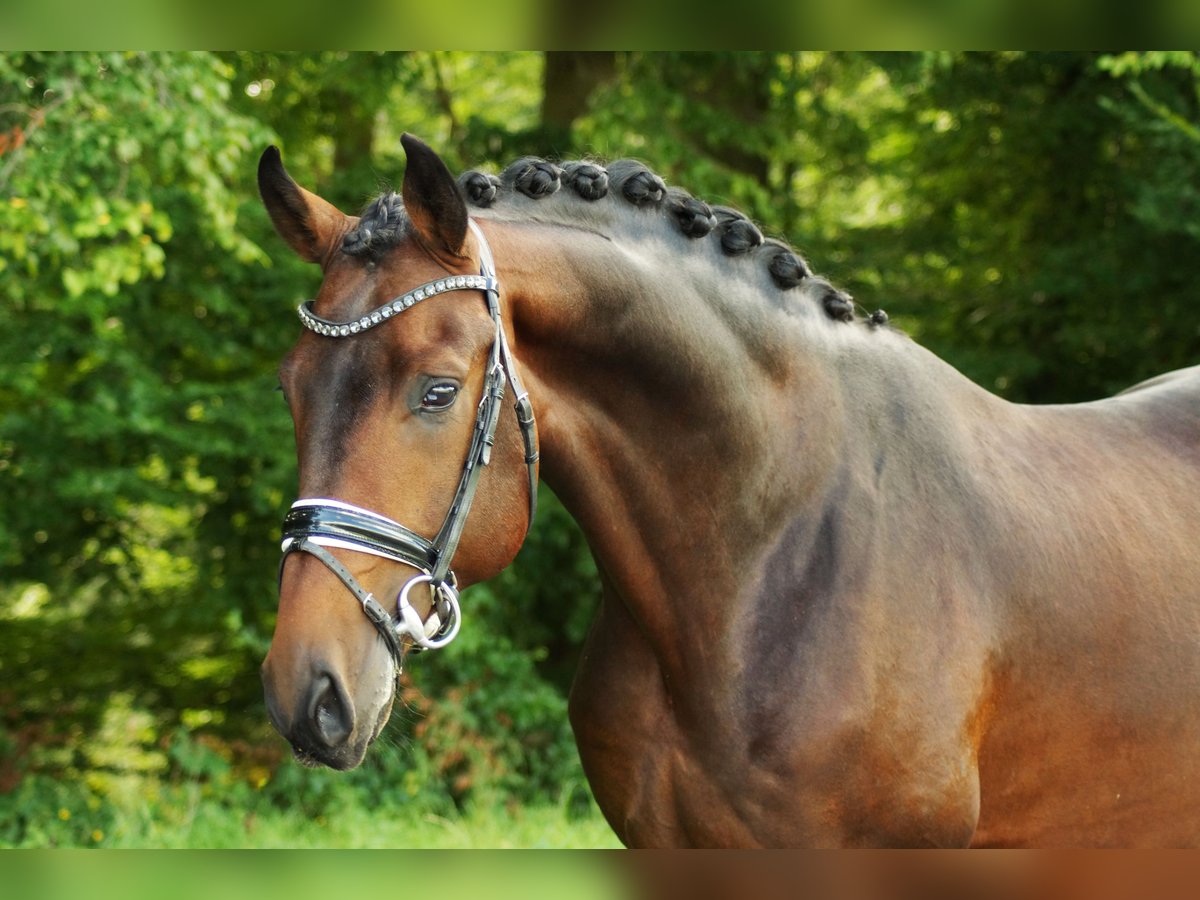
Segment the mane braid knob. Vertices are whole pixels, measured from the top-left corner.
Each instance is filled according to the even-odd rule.
[[[887,324],[889,320],[888,314],[883,309],[878,309],[871,314],[868,320],[869,324],[873,327],[879,327]]]
[[[457,183],[471,205],[485,208],[492,206],[496,199],[502,183],[497,176],[473,170],[462,173]]]
[[[602,198],[607,195],[609,188],[609,176],[606,170],[601,166],[584,161],[568,162],[563,167],[562,182],[573,189],[579,197],[585,200],[594,201]]]
[[[715,207],[714,212],[717,222],[717,232],[720,237],[722,249],[727,255],[738,255],[746,253],[762,244],[764,239],[759,229],[740,212],[726,207]]]
[[[765,252],[769,253],[768,270],[776,285],[783,290],[797,287],[806,278],[812,275],[804,260],[783,243],[775,240],[768,240],[763,243],[767,248]]]
[[[557,165],[536,157],[523,157],[508,166],[501,175],[501,182],[514,190],[533,199],[539,199],[556,193],[561,185],[561,177],[563,170]]]
[[[663,201],[667,193],[665,182],[642,164],[633,160],[619,160],[608,167],[609,180],[613,188],[618,190],[624,198],[638,207],[649,206],[656,206]]]
[[[666,206],[675,217],[682,232],[690,238],[701,238],[707,236],[718,225],[711,206],[680,189],[670,188],[667,193]]]
[[[821,301],[823,308],[828,316],[835,320],[848,323],[854,321],[854,310],[853,299],[850,294],[835,288],[827,282],[820,280],[819,285],[822,290]]]

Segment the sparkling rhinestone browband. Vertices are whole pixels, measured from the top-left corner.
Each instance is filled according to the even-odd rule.
[[[455,276],[430,282],[411,291],[356,319],[343,322],[337,322],[325,319],[312,312],[314,301],[308,300],[298,306],[298,314],[304,327],[320,335],[332,337],[345,337],[357,334],[376,326],[427,298],[450,291],[468,289],[494,291],[498,289],[498,279],[481,275]]]

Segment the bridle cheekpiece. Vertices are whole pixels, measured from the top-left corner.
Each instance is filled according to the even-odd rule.
[[[316,557],[351,591],[384,640],[400,675],[403,652],[401,637],[410,637],[416,650],[443,647],[457,635],[461,618],[456,577],[449,568],[468,516],[482,470],[489,464],[506,381],[513,387],[517,420],[522,434],[529,481],[529,527],[536,512],[538,450],[533,410],[517,371],[502,325],[498,282],[489,245],[474,220],[468,222],[479,243],[481,261],[479,276],[449,276],[426,283],[352,321],[336,322],[315,315],[311,299],[299,305],[298,314],[305,329],[329,338],[352,337],[387,321],[429,297],[456,290],[482,290],[495,331],[472,437],[457,489],[441,528],[431,540],[380,514],[340,500],[321,498],[297,499],[283,521],[281,568],[292,553],[303,552]],[[398,593],[394,618],[327,548],[343,549],[381,557],[416,568],[421,573],[408,580]],[[434,598],[433,609],[423,621],[407,597],[414,586],[428,582]]]

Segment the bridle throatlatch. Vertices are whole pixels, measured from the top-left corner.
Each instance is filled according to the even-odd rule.
[[[313,300],[303,302],[297,311],[304,326],[314,333],[331,338],[346,338],[380,325],[429,297],[456,290],[482,290],[495,331],[473,434],[456,492],[441,528],[431,540],[382,515],[342,501],[322,498],[296,500],[283,522],[281,567],[291,553],[306,552],[316,557],[346,585],[383,638],[400,674],[402,663],[401,637],[410,637],[414,651],[445,646],[459,633],[460,611],[456,578],[450,568],[484,467],[489,464],[507,380],[515,393],[515,411],[524,444],[529,483],[529,527],[536,513],[538,453],[534,415],[502,328],[498,282],[489,245],[474,220],[468,222],[480,246],[481,263],[479,276],[451,276],[426,283],[355,320],[335,323],[313,313]],[[413,566],[421,573],[408,580],[398,593],[394,618],[326,548],[338,548],[369,554]],[[429,583],[434,600],[430,615],[423,620],[408,600],[413,586]]]

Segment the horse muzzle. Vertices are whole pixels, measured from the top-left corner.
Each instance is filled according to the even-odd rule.
[[[277,731],[286,739],[299,763],[310,767],[325,766],[339,770],[352,769],[361,763],[369,746],[378,736],[389,718],[395,695],[393,678],[379,679],[381,687],[370,690],[357,707],[345,680],[327,669],[313,669],[310,677],[279,680],[269,657],[262,670],[265,697],[270,720]]]

